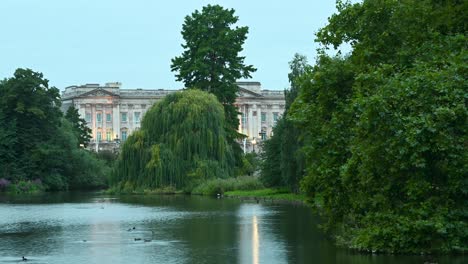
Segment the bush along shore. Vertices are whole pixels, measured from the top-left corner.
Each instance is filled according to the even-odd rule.
[[[247,190],[234,190],[225,192],[224,195],[227,197],[237,198],[251,200],[267,202],[284,202],[291,203],[308,204],[306,197],[304,194],[291,193],[288,189],[284,188],[261,188],[263,189]]]
[[[152,188],[139,187],[135,187],[131,184],[127,182],[121,186],[114,186],[106,191],[107,194],[126,194],[149,195],[168,195],[179,194],[200,195],[216,197],[220,197],[238,198],[244,200],[251,200],[259,202],[282,202],[302,204],[309,204],[309,202],[304,194],[298,194],[290,192],[287,188],[268,188],[260,181],[258,177],[252,176],[242,176],[240,177],[224,179],[220,178],[215,178],[201,183],[190,189],[179,190],[174,187],[168,186],[169,187],[150,189]]]
[[[40,179],[37,179],[32,181],[26,180],[22,180],[15,183],[13,183],[10,181],[4,178],[0,178],[0,192],[11,194],[27,194],[40,193],[46,190],[46,186],[44,185]]]

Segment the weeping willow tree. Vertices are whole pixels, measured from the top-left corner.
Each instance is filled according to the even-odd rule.
[[[216,177],[224,178],[232,175],[235,161],[231,147],[226,141],[225,120],[223,107],[218,101],[215,96],[199,90],[187,90],[166,96],[163,100],[153,106],[144,116],[141,129],[133,133],[125,142],[112,177],[113,184],[122,189],[147,188],[151,189],[171,186],[177,189],[181,189],[201,181]]]

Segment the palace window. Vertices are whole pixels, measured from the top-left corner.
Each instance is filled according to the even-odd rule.
[[[266,136],[267,134],[266,129],[267,131],[266,127],[262,127],[262,129],[260,133],[259,133],[261,137],[262,140],[266,140],[267,139]]]
[[[278,119],[279,115],[279,113],[278,112],[273,112],[273,119],[275,123]]]
[[[102,136],[101,132],[97,132],[97,140],[99,143],[102,139]]]
[[[91,123],[91,113],[88,113],[88,111],[85,115],[85,120],[87,123]]]
[[[121,131],[121,140],[124,141],[127,139],[127,131]]]
[[[111,122],[112,120],[112,115],[110,113],[106,113],[106,122]]]
[[[97,113],[96,115],[96,119],[97,123],[102,123],[102,113]]]
[[[126,112],[122,112],[121,115],[121,122],[127,122],[127,113]]]
[[[266,113],[265,112],[261,112],[261,122],[266,122]]]
[[[107,141],[111,141],[111,131],[106,131],[106,139]]]
[[[246,116],[243,112],[241,118],[242,126],[244,127],[246,123]]]
[[[134,122],[136,123],[140,123],[140,114],[142,113],[138,112],[135,112],[134,115]]]

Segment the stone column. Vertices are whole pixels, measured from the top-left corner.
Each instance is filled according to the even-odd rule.
[[[243,130],[242,123],[242,105],[238,105],[238,110],[240,113],[240,115],[238,115],[239,121],[238,131],[239,133],[243,133],[242,130]]]
[[[107,113],[107,104],[102,104],[102,110],[101,119],[102,123],[101,130],[102,131],[101,133],[102,141],[107,141],[107,121],[106,117]]]
[[[247,124],[248,134],[249,139],[253,138],[252,137],[253,131],[252,123],[253,125],[253,106],[254,105],[250,104],[248,106],[248,118],[246,124]]]
[[[91,104],[91,126],[93,138],[96,142],[97,140],[97,132],[96,115],[96,106],[95,104]]]
[[[261,131],[261,112],[263,111],[261,106],[261,102],[259,105],[258,103],[257,117],[256,124],[257,122],[256,137],[259,138],[260,138],[259,132]]]
[[[112,114],[113,125],[113,129],[112,134],[113,132],[112,138],[116,138],[116,135],[118,135],[118,137],[121,141],[120,126],[120,107],[119,103],[114,101],[113,103]]]

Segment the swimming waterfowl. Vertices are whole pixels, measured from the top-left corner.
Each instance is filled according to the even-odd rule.
[[[27,261],[28,259],[23,256],[22,257],[22,261]]]

